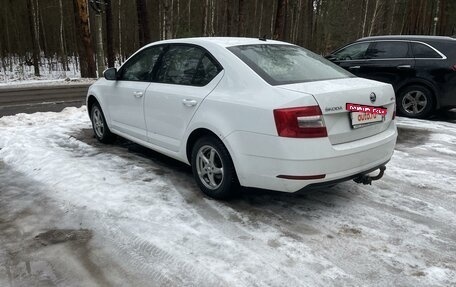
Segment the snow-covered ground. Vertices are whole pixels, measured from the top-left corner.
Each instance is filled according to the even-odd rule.
[[[44,86],[49,87],[57,85],[64,85],[83,84],[85,83],[90,84],[94,83],[96,79],[88,78],[67,78],[63,79],[42,79],[22,81],[6,82],[0,82],[0,90],[3,88],[16,88],[22,87],[20,88],[33,87],[37,87]]]
[[[2,63],[9,64],[0,69],[0,86],[26,84],[33,84],[46,82],[51,83],[57,80],[72,79],[81,77],[77,57],[68,57],[68,70],[63,69],[58,57],[47,58],[42,55],[40,62],[40,77],[36,77],[34,74],[34,67],[26,64],[24,58],[16,57],[6,59],[2,59]]]
[[[285,194],[247,189],[239,199],[228,202],[219,202],[204,197],[193,182],[189,168],[124,140],[119,140],[115,145],[101,145],[93,138],[86,110],[82,108],[66,108],[62,113],[21,114],[0,118],[0,286],[232,286],[456,286],[456,124],[447,122],[398,119],[399,137],[396,151],[383,179],[370,186],[361,186],[349,181],[331,188],[296,194]]]

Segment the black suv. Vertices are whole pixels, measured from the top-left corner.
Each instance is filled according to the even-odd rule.
[[[360,39],[337,50],[325,57],[344,68],[357,76],[367,78],[392,84],[396,92],[398,113],[405,116],[419,118],[426,118],[438,109],[450,109],[456,106],[456,39],[450,37],[430,36],[374,36]]]

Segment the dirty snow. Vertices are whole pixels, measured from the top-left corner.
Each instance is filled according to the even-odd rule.
[[[122,139],[113,145],[101,145],[93,138],[86,108],[67,108],[61,113],[22,114],[0,118],[0,275],[0,286],[23,285],[65,286],[69,285],[158,286],[454,286],[456,282],[456,163],[456,124],[398,118],[400,136],[394,157],[388,165],[385,177],[371,186],[361,186],[349,181],[331,188],[296,194],[286,194],[246,189],[241,198],[228,202],[218,202],[205,197],[197,190],[188,167]]]

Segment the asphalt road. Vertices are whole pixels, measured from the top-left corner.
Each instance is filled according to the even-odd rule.
[[[83,84],[70,84],[43,86],[16,87],[10,88],[0,88],[0,117],[4,116],[13,115],[19,113],[26,113],[45,112],[49,111],[58,112],[62,111],[66,107],[81,107],[85,102],[85,98],[90,84],[85,83]]]

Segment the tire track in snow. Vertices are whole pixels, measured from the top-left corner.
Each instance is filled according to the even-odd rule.
[[[177,257],[155,245],[149,240],[143,239],[124,228],[119,225],[122,220],[115,217],[108,216],[98,213],[97,217],[101,220],[96,223],[103,223],[101,233],[109,239],[109,244],[115,246],[114,250],[116,258],[121,258],[126,261],[120,264],[126,264],[128,269],[132,269],[144,276],[153,279],[152,283],[156,286],[208,286],[221,287],[230,285],[212,274],[202,270],[197,266],[181,260]]]

